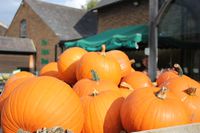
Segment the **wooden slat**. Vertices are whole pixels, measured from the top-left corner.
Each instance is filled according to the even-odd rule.
[[[143,131],[137,132],[131,132],[134,133],[200,133],[200,123],[196,123],[194,124],[190,124],[186,125],[178,126],[171,127],[158,129],[152,130]]]

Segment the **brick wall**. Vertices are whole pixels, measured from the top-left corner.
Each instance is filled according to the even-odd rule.
[[[32,39],[35,45],[37,50],[36,65],[37,70],[39,70],[48,62],[54,61],[55,49],[55,43],[56,45],[59,41],[58,37],[54,34],[54,33],[43,21],[31,8],[27,3],[23,3],[25,4],[19,8],[8,30],[6,33],[6,36],[15,37],[20,37],[20,24],[21,20],[25,19],[27,22],[27,30],[28,38]]]
[[[140,3],[138,7],[134,6],[132,0],[128,1],[126,1],[103,8],[98,10],[98,20],[99,18],[98,25],[98,32],[101,32],[111,28],[118,28],[123,26],[139,24],[143,24],[148,22],[148,11],[149,9],[148,0],[139,0]]]

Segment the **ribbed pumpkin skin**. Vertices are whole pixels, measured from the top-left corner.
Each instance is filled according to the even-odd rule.
[[[17,79],[27,77],[33,77],[34,75],[32,73],[24,71],[20,71],[22,72],[19,72],[11,76],[6,82],[5,87],[8,83],[9,84]]]
[[[158,77],[156,81],[158,86],[170,79],[178,77],[178,73],[176,71],[170,70],[168,71],[162,72]]]
[[[122,77],[123,77],[127,75],[131,72],[131,67],[132,69],[131,64],[131,63],[128,56],[122,51],[118,50],[112,50],[106,53],[108,57],[109,56],[110,56],[114,58],[115,58],[120,65],[121,71],[122,75],[121,73]]]
[[[43,67],[40,71],[39,75],[42,76],[51,76],[57,78],[61,80],[63,79],[62,75],[58,72],[58,69],[57,62],[53,62],[49,63]]]
[[[160,89],[153,87],[147,87],[149,88],[138,89],[134,91],[126,98],[122,105],[121,110],[121,120],[124,128],[129,132],[136,131],[153,129],[171,126],[184,124],[188,124],[189,122],[188,115],[186,111],[185,107],[180,100],[171,93],[167,92],[167,98],[163,100],[156,97],[154,93]]]
[[[99,76],[100,80],[109,80],[113,82],[118,85],[120,81],[121,77],[121,71],[120,66],[116,60],[110,57],[107,57],[107,55],[103,55],[101,51],[101,53],[95,52],[90,52],[86,54],[80,59],[80,61],[77,66],[76,72],[76,76],[78,80],[85,78],[93,79],[92,78],[91,70],[93,70],[97,72]]]
[[[171,90],[175,95],[179,97],[179,98],[186,106],[190,115],[190,118],[191,122],[200,122],[200,89],[200,84],[192,79],[186,76],[184,76],[180,77],[171,79],[164,83],[165,84],[160,85],[161,87],[164,86]],[[185,92],[185,91],[190,88],[196,88],[196,91],[194,95],[190,95]]]
[[[60,56],[58,62],[57,60],[58,66],[58,70],[60,74],[61,72],[62,77],[63,77],[65,82],[71,85],[72,85],[77,81],[76,78],[76,74],[75,76],[76,71],[76,67],[77,63],[84,54],[88,52],[87,51],[81,48],[77,47],[72,47],[74,48],[70,48],[64,51]]]
[[[25,131],[33,132],[44,127],[51,127],[60,126],[66,129],[72,130],[75,133],[80,133],[82,129],[83,123],[84,122],[83,109],[79,98],[71,88],[70,86],[59,80],[55,78],[46,76],[42,76],[34,79],[30,82],[26,82],[21,85],[17,88],[16,88],[14,93],[12,93],[4,105],[1,118],[2,122],[2,128],[4,133],[16,133],[18,129],[22,129]]]
[[[81,100],[83,104],[84,113],[85,117],[85,122],[83,128],[82,133],[119,133],[122,129],[120,118],[120,111],[121,105],[124,99],[123,99],[117,91],[103,91],[105,92],[101,92],[96,96],[86,96],[81,98]]]
[[[100,91],[113,90],[119,90],[119,89],[116,84],[112,83],[114,82],[106,81],[102,81],[104,80],[99,81],[95,81],[88,79],[83,79],[79,80],[73,87],[73,90],[76,92],[79,97],[91,95],[94,90]]]
[[[26,77],[22,78],[15,80],[12,82],[11,82],[5,86],[3,92],[1,93],[0,100],[0,113],[2,110],[2,108],[6,99],[7,99],[17,86],[18,86],[24,82],[25,82],[31,79],[31,77]]]
[[[137,89],[147,87],[152,87],[153,85],[149,77],[145,74],[141,72],[137,71],[133,72],[132,72],[126,76],[122,78],[122,82],[125,82],[131,85],[133,89]]]

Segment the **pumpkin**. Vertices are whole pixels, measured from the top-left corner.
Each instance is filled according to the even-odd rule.
[[[58,70],[60,74],[61,74],[64,79],[65,82],[71,85],[73,85],[77,80],[75,74],[76,76],[76,66],[78,62],[83,55],[87,53],[87,51],[81,48],[77,47],[74,47],[70,48],[64,51],[60,56],[58,61],[57,62],[58,66]]]
[[[68,129],[75,133],[80,133],[82,129],[84,120],[83,109],[79,98],[75,92],[74,92],[70,86],[60,80],[53,77],[45,76],[34,78],[29,82],[24,82],[23,85],[18,86],[5,102],[2,112],[1,116],[2,124],[2,128],[4,133],[16,133],[20,129],[30,132],[34,132],[38,129],[47,128],[51,128],[57,126],[61,127],[65,129]]]
[[[32,73],[24,71],[20,71],[22,72],[19,72],[15,74],[14,74],[6,81],[5,86],[18,79],[26,77],[33,77],[34,75]]]
[[[112,82],[110,81],[104,80],[100,80],[97,73],[93,70],[91,71],[92,75],[92,80],[90,79],[82,79],[77,82],[73,87],[73,90],[77,93],[79,97],[86,96],[90,95],[94,90],[96,90],[100,92],[100,91],[113,90],[119,90],[118,86]]]
[[[24,82],[28,81],[28,78],[30,81],[31,77],[35,77],[33,76],[29,77],[25,77],[18,79],[17,79],[12,82],[11,82],[5,86],[2,93],[1,92],[0,101],[0,112],[1,112],[5,101],[10,95],[14,90],[15,88]]]
[[[120,119],[120,111],[121,105],[124,99],[125,98],[122,98],[118,92],[119,91],[114,91],[108,90],[110,91],[97,92],[99,91],[94,91],[91,95],[82,97],[81,100],[83,105],[85,120],[83,128],[82,133],[119,133],[122,129],[122,127]]]
[[[166,81],[170,79],[175,78],[179,76],[182,76],[183,75],[183,71],[179,64],[174,64],[173,68],[172,69],[168,69],[161,72],[156,80],[157,85],[159,86]]]
[[[119,89],[122,96],[125,98],[133,92],[134,90],[132,87],[132,86],[125,82],[121,82],[120,85],[120,89]]]
[[[117,85],[118,85],[121,79],[121,71],[119,63],[113,58],[107,55],[105,51],[105,46],[103,46],[102,52],[89,52],[84,55],[80,60],[77,66],[76,72],[76,76],[78,80],[85,78],[93,79],[92,78],[91,70],[93,70],[97,72],[99,76],[100,80],[109,80]]]
[[[167,81],[161,85],[159,86],[164,87],[162,86],[169,88],[175,95],[179,97],[179,98],[185,105],[189,113],[191,122],[200,122],[200,88],[200,84],[196,81],[186,76],[181,76],[183,77],[179,77],[171,79]]]
[[[170,92],[165,92],[168,90],[165,88],[149,87],[141,89],[138,89],[132,92],[125,100],[122,105],[121,110],[121,119],[123,126],[128,132],[146,130],[159,128],[173,126],[177,125],[188,124],[189,120],[187,112],[184,105],[183,104],[174,94]]]
[[[58,72],[57,62],[51,62],[47,64],[43,67],[42,68],[40,71],[39,75],[42,76],[50,76],[55,77],[61,80],[63,79],[62,75]]]
[[[122,82],[125,82],[132,86],[133,89],[137,89],[146,87],[150,87],[153,86],[153,85],[150,79],[147,75],[142,72],[136,71],[134,71],[122,78]]]
[[[121,72],[122,77],[128,75],[131,71],[131,67],[132,69],[131,64],[131,63],[128,56],[123,51],[117,50],[112,50],[106,53],[107,57],[108,56],[114,57],[112,58],[116,59],[116,61],[120,64]]]

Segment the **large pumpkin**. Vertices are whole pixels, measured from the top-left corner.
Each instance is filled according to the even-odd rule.
[[[57,62],[51,62],[47,64],[40,70],[40,71],[39,75],[42,76],[50,76],[55,77],[61,80],[63,79],[62,75],[58,72],[58,69]]]
[[[20,71],[22,72],[19,72],[15,74],[12,75],[6,82],[5,86],[6,86],[12,82],[18,79],[26,77],[33,77],[34,75],[32,73],[24,71]]]
[[[136,131],[153,129],[172,126],[184,124],[188,124],[189,120],[187,112],[184,105],[183,104],[173,93],[167,92],[165,91],[168,89],[164,88],[160,89],[155,87],[147,87],[149,88],[138,89],[132,92],[125,100],[122,105],[121,110],[121,118],[123,126],[128,132]]]
[[[119,63],[113,58],[109,56],[106,55],[105,48],[103,48],[102,52],[89,52],[84,55],[80,60],[77,66],[76,72],[76,76],[78,80],[85,78],[93,79],[92,78],[91,70],[93,70],[97,72],[99,76],[100,80],[109,80],[118,85],[121,79],[121,71]]]
[[[163,86],[168,88],[177,96],[178,96],[181,101],[185,104],[190,115],[190,118],[191,122],[200,122],[200,88],[200,84],[196,81],[184,75],[184,76],[171,79],[162,84],[161,87],[163,87]]]
[[[100,80],[96,72],[92,70],[92,79],[82,79],[80,80],[73,86],[73,90],[78,94],[78,96],[82,97],[83,96],[87,96],[91,94],[94,90],[96,90],[100,92],[100,91],[113,90],[117,90],[115,91],[119,90],[118,86],[112,82],[108,80]]]
[[[1,121],[2,119],[2,128],[4,133],[17,133],[18,129],[22,129],[25,131],[34,132],[38,129],[45,128],[43,127],[49,128],[57,126],[63,127],[65,129],[69,129],[75,133],[79,133],[81,132],[84,120],[83,113],[83,109],[79,98],[76,93],[72,90],[70,86],[63,82],[55,78],[46,76],[42,76],[37,78],[32,79],[31,82],[25,82],[16,88],[14,92],[10,95],[8,99],[5,103],[2,112]]]
[[[122,51],[118,50],[112,50],[106,53],[108,57],[109,56],[110,56],[114,58],[115,58],[120,65],[121,71],[122,75],[121,73],[122,77],[128,75],[131,71],[132,67],[131,66],[131,61],[130,61],[128,56]]]
[[[153,85],[150,79],[147,75],[142,72],[136,71],[134,71],[122,78],[122,82],[125,82],[132,86],[133,89],[137,89],[146,87],[150,87],[153,86]]]
[[[30,77],[26,77],[18,79],[17,79],[12,82],[11,82],[4,87],[3,91],[0,96],[0,112],[1,112],[5,101],[10,95],[14,90],[15,88],[24,82],[29,81],[27,80],[31,81],[29,80],[33,78]],[[32,77],[34,77],[33,75]]]
[[[119,90],[122,96],[125,98],[133,92],[134,90],[132,87],[132,86],[125,82],[121,82],[120,85]]]
[[[70,48],[64,51],[60,56],[58,62],[57,60],[58,66],[58,70],[60,74],[61,72],[62,77],[63,77],[65,82],[71,85],[72,85],[77,81],[76,78],[76,67],[77,63],[83,55],[87,53],[87,51],[81,48],[77,47],[72,47],[74,48]]]
[[[119,133],[122,129],[122,127],[120,119],[120,111],[121,105],[124,99],[123,99],[117,91],[108,91],[100,92],[94,91],[90,96],[86,96],[81,98],[82,103],[83,105],[85,120],[83,128],[82,133]]]

